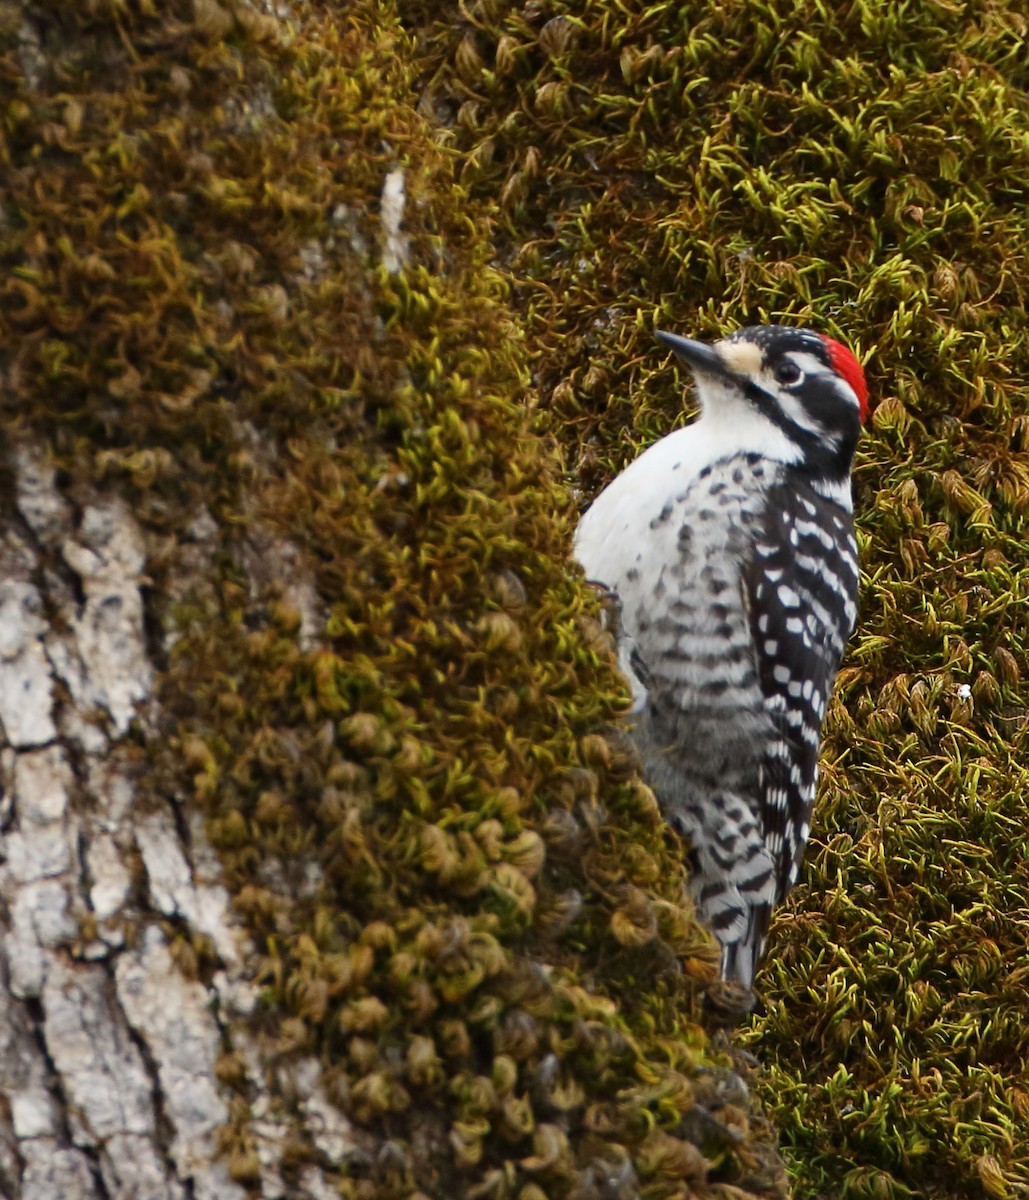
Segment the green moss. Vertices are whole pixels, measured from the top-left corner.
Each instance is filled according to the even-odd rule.
[[[860,621],[829,722],[819,814],[802,886],[778,921],[763,984],[767,1004],[746,1039],[769,1067],[763,1087],[792,1158],[797,1196],[1017,1196],[1029,1181],[1024,984],[1029,939],[1023,803],[1027,637],[1025,610],[1026,414],[1029,142],[1023,12],[1019,4],[752,3],[470,5],[463,20],[413,0],[400,7],[421,42],[424,99],[464,155],[462,178],[474,198],[498,209],[497,247],[524,319],[539,400],[538,426],[568,447],[571,473],[588,496],[641,448],[682,419],[682,378],[651,338],[655,325],[707,336],[766,319],[814,325],[850,342],[866,361],[877,407],[860,453],[855,487],[864,576]]]
[[[329,1095],[355,1121],[363,1146],[388,1138],[389,1150],[338,1164],[342,1195],[584,1196],[605,1177],[640,1182],[648,1197],[782,1195],[767,1127],[704,1034],[702,1004],[714,976],[715,949],[684,903],[681,848],[667,835],[615,719],[626,703],[590,590],[565,564],[573,512],[556,447],[534,430],[529,347],[494,259],[489,215],[454,176],[459,161],[412,106],[413,43],[388,6],[367,3],[336,10],[299,6],[288,25],[240,3],[5,7],[5,190],[0,230],[3,415],[9,440],[44,439],[73,497],[97,485],[123,488],[153,541],[151,628],[175,631],[159,681],[167,725],[152,751],[150,804],[180,797],[200,809],[255,948],[262,1001],[253,1021],[286,1124],[296,1115],[280,1067],[313,1053],[324,1063]],[[218,1075],[233,1097],[222,1144],[233,1178],[253,1187],[259,1168],[241,1059],[227,1044]],[[392,275],[381,263],[380,195],[388,172],[404,170],[407,267]],[[206,980],[217,966],[210,945],[177,936],[179,968]],[[318,1157],[296,1121],[284,1174]],[[324,627],[306,631],[294,582],[305,584]],[[288,564],[276,560],[279,540],[294,547]],[[195,579],[197,553],[214,565]]]

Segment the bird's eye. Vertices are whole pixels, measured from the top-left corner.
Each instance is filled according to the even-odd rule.
[[[788,359],[781,361],[776,367],[774,373],[777,381],[781,384],[788,386],[795,384],[802,379],[803,373],[799,367],[793,362]]]

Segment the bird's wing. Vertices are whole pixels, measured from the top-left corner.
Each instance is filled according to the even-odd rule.
[[[858,573],[851,514],[804,485],[791,480],[770,491],[743,580],[765,706],[778,732],[762,764],[760,807],[765,841],[776,864],[778,903],[795,880],[809,831],[814,797],[821,725],[844,647],[855,622]]]

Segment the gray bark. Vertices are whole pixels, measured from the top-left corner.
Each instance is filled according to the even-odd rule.
[[[62,493],[42,459],[23,452],[16,462],[16,517],[0,535],[0,771],[0,1194],[15,1200],[233,1200],[248,1193],[230,1177],[233,1156],[220,1152],[219,1133],[231,1119],[230,1095],[216,1080],[220,1056],[234,1052],[246,1065],[249,1106],[241,1121],[258,1163],[261,1196],[337,1196],[330,1180],[350,1145],[350,1126],[324,1095],[316,1060],[293,1069],[293,1086],[267,1091],[258,1047],[244,1025],[257,999],[247,971],[249,946],[233,915],[199,816],[187,817],[174,798],[144,809],[137,802],[140,749],[157,718],[142,596],[148,547],[142,530],[121,500],[100,496],[73,505]],[[182,973],[169,946],[169,930],[205,936],[216,951],[219,966],[209,986]],[[286,1189],[279,1172],[282,1145],[301,1130],[326,1156],[326,1171],[310,1166]],[[203,522],[199,522],[194,566],[204,566]]]

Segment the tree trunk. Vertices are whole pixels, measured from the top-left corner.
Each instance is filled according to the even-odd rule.
[[[139,8],[99,2],[83,7],[8,4],[1,10],[9,186],[0,215],[0,403],[6,436],[0,591],[0,720],[3,731],[0,1191],[16,1200],[93,1197],[577,1197],[784,1195],[782,1166],[740,1074],[703,1032],[718,991],[715,948],[684,900],[682,852],[665,831],[616,720],[627,700],[589,590],[566,564],[572,507],[554,448],[533,434],[528,366],[487,235],[490,212],[467,209],[451,156],[413,107],[409,41],[393,17],[371,2],[331,11],[208,1]]]
[[[122,500],[99,493],[77,506],[61,493],[43,455],[21,452],[13,464],[14,508],[5,524],[0,609],[0,702],[5,735],[2,894],[5,917],[2,976],[9,1002],[1,1009],[0,1089],[4,1096],[2,1180],[4,1195],[22,1198],[243,1196],[217,1154],[218,1132],[229,1112],[214,1073],[229,1020],[254,1000],[244,974],[241,936],[199,817],[188,815],[171,799],[144,814],[138,809],[139,741],[153,725],[155,669],[143,619],[147,537]],[[224,967],[212,990],[182,974],[172,954],[171,933],[178,924],[209,936]]]

